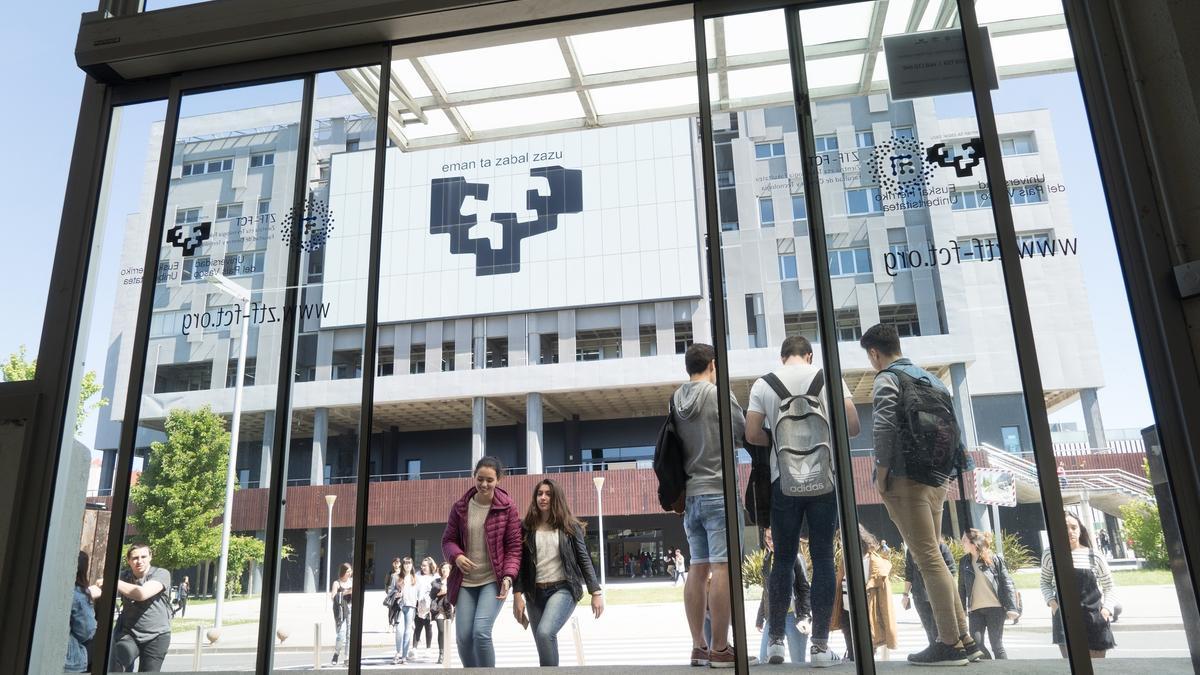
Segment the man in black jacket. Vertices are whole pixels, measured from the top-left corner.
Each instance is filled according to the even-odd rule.
[[[793,607],[788,608],[785,618],[785,636],[792,664],[804,663],[811,620],[810,586],[804,559],[801,555],[797,555],[794,562],[792,596]],[[756,626],[763,634],[760,648],[759,663],[765,663],[767,659],[767,647],[769,640],[769,628],[767,624],[767,610],[768,594],[764,592],[759,604],[756,621]],[[764,529],[764,546],[766,550],[762,566],[762,579],[769,578],[773,561],[774,547],[770,529]]]
[[[915,606],[917,612],[928,639],[930,646],[937,638],[937,629],[924,581],[910,551],[906,547],[905,558],[905,590],[902,600],[902,604],[905,609]],[[950,550],[943,542],[938,548],[944,560],[952,575],[957,571]]]

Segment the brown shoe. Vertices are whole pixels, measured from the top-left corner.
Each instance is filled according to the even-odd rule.
[[[723,651],[710,651],[708,655],[709,659],[709,666],[712,668],[734,668],[736,664],[736,655],[729,645]]]
[[[692,649],[691,656],[690,665],[694,667],[702,667],[710,665],[709,652],[707,648],[694,648]]]

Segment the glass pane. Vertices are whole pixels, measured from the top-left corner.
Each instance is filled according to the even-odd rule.
[[[162,635],[173,645],[162,666],[166,670],[190,670],[198,657],[204,666],[233,670],[253,670],[257,643],[265,515],[262,475],[274,459],[271,449],[280,338],[284,276],[287,249],[280,232],[281,213],[217,219],[217,205],[267,198],[286,206],[293,188],[294,150],[284,150],[299,120],[300,84],[292,82],[183,97],[166,207],[167,225],[153,307],[158,327],[150,341],[130,497],[130,518],[120,528],[127,546],[123,577],[133,585],[121,587],[125,617],[119,620],[110,668],[125,666],[135,658],[147,669]],[[263,268],[234,280],[224,274],[224,260],[249,251],[263,251]],[[135,285],[114,317],[113,334],[126,345],[134,333]],[[279,160],[274,167],[250,169],[250,154],[273,147]],[[151,137],[145,180],[139,185],[153,185],[159,141]],[[137,585],[165,588],[160,599],[138,600]],[[142,255],[139,245],[130,241],[125,253],[134,261]],[[183,176],[182,166],[202,164],[206,171]],[[243,108],[247,98],[263,103],[251,116]],[[236,375],[242,353],[247,357],[241,380]]]
[[[1189,669],[1186,629],[1194,630],[1197,615],[1190,580],[1184,571],[1167,465],[1157,448],[1156,421],[1148,394],[1111,224],[1062,9],[1059,3],[1006,3],[984,0],[977,5],[979,18],[994,36],[1037,15],[1048,30],[1036,34],[1014,33],[991,39],[999,67],[1021,72],[1020,76],[1002,77],[992,94],[1025,284],[1023,291],[1029,302],[1045,398],[1048,402],[1054,453],[1066,508],[1087,532],[1076,550],[1095,554],[1075,556],[1076,567],[1093,570],[1101,581],[1100,613],[1112,615],[1112,646],[1102,663],[1129,671],[1169,667]],[[1020,444],[1021,459],[1028,460],[1028,431],[1023,428],[1002,433],[989,443],[1002,447]],[[998,265],[983,263],[979,274],[999,274]],[[1054,596],[1055,587],[1041,588],[1042,598]]]
[[[116,454],[124,407],[123,391],[128,381],[130,337],[122,332],[123,318],[134,311],[140,287],[149,220],[143,206],[141,190],[147,177],[153,185],[153,162],[146,164],[147,156],[157,157],[166,102],[159,101],[114,109],[96,227],[94,249],[87,274],[85,306],[91,309],[82,317],[72,380],[71,420],[63,443],[55,487],[53,510],[34,641],[42,646],[33,650],[31,672],[47,672],[87,664],[87,653],[80,643],[81,635],[67,638],[73,617],[84,623],[95,615],[90,596],[72,611],[72,594],[87,592],[62,580],[75,578],[80,552],[86,556],[83,578],[92,584],[103,576],[111,517],[110,509]],[[32,378],[34,354],[21,355],[18,349],[17,363],[30,366],[25,374]],[[24,379],[6,365],[5,379]],[[126,327],[132,334],[132,320]]]

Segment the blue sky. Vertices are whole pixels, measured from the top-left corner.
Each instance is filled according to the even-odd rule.
[[[0,114],[9,132],[10,160],[3,165],[5,183],[15,197],[0,230],[8,251],[0,268],[0,286],[11,291],[4,296],[5,321],[0,326],[0,357],[24,344],[37,353],[83,79],[72,58],[80,13],[94,9],[95,0],[86,2],[20,3],[5,23],[4,37],[12,54],[20,54],[23,65],[8,69],[3,79],[7,91],[21,93],[20,101],[33,101],[35,105],[9,105]],[[1126,302],[1110,302],[1125,295],[1089,134],[1075,76],[1063,74],[1031,79],[1006,80],[994,99],[997,112],[1043,108],[1051,109],[1073,218],[1080,244],[1080,252],[1106,383],[1100,397],[1107,428],[1140,427],[1153,422]],[[107,213],[109,226],[103,253],[105,269],[114,270],[122,241],[124,215],[137,210],[150,124],[162,117],[166,104],[156,103],[127,110],[123,119],[112,199]],[[109,272],[97,285],[97,312],[85,358],[90,368],[102,369],[116,278]],[[972,115],[966,96],[938,100],[938,116]],[[199,114],[211,105],[229,110],[228,95],[204,101],[194,98],[185,114]],[[292,101],[293,86],[275,87],[268,97]],[[1082,420],[1077,414],[1067,411],[1054,417],[1059,421]]]

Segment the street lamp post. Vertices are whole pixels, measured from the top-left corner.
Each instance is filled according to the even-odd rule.
[[[241,333],[232,416],[230,444],[226,481],[226,488],[220,552],[216,588],[214,629],[222,628],[224,598],[227,579],[233,495],[235,486],[237,449],[239,440],[240,424],[248,335],[250,290],[219,274],[208,277],[209,282],[225,293],[240,301],[239,320],[241,324]]]
[[[606,593],[605,543],[603,521],[602,493],[602,489],[605,479],[603,475],[593,477],[593,480],[597,494],[599,530],[598,534],[599,538],[599,552],[600,572],[602,593]]]
[[[325,496],[325,498],[328,508],[328,520],[326,562],[326,580],[328,584],[332,584],[331,571],[332,549],[332,516],[334,505],[337,499],[337,494],[330,494]]]

